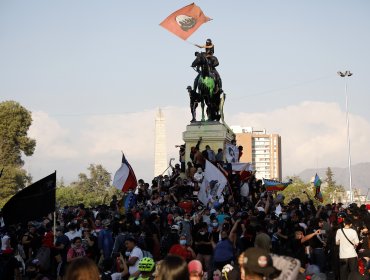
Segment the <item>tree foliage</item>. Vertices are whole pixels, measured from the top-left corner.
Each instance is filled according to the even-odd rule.
[[[31,181],[31,177],[22,169],[24,162],[22,159],[22,155],[31,156],[34,152],[36,144],[35,140],[28,137],[28,130],[32,123],[31,113],[17,102],[13,101],[5,101],[0,103],[0,169],[4,168],[2,176],[0,179],[1,192],[0,193],[0,204],[2,205],[13,195],[18,191],[23,188]]]
[[[78,180],[72,183],[68,186],[64,186],[64,182],[59,182],[58,187],[56,192],[57,200],[57,204],[60,206],[73,205],[77,205],[82,202],[87,207],[94,206],[109,203],[113,195],[116,194],[116,195],[120,193],[118,190],[110,185],[111,179],[111,175],[102,165],[98,164],[98,165],[91,164],[88,168],[89,174],[81,173],[78,176]]]
[[[343,197],[344,199],[345,195],[345,188],[341,185],[337,185],[336,182],[333,177],[334,177],[334,173],[332,171],[330,167],[328,167],[326,171],[326,176],[325,181],[324,179],[325,185],[324,184],[322,192],[323,194],[324,204],[330,204],[334,202],[340,202]]]
[[[294,176],[287,179],[291,179],[293,180],[292,184],[291,184],[287,187],[285,189],[282,193],[284,195],[285,199],[284,198],[284,203],[288,203],[289,202],[295,198],[299,198],[302,201],[307,201],[308,199],[307,194],[312,200],[314,196],[314,192],[312,187],[310,183],[306,183],[301,180],[301,178]]]

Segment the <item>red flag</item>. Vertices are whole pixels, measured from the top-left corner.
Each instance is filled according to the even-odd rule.
[[[114,176],[113,182],[113,186],[114,186],[118,189],[123,191],[121,192],[126,192],[130,190],[135,190],[138,184],[133,170],[131,166],[127,161],[123,153],[122,158],[122,163],[120,167],[116,172]]]
[[[166,29],[184,40],[185,40],[193,33],[204,23],[212,19],[208,18],[210,17],[205,16],[203,12],[199,7],[193,3],[189,5],[182,8],[178,10],[173,13],[159,24]]]

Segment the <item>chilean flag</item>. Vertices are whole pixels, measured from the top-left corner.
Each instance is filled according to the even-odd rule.
[[[114,176],[113,182],[113,186],[114,186],[118,189],[123,191],[121,192],[126,192],[130,190],[135,190],[138,184],[137,181],[136,177],[133,170],[131,166],[127,161],[123,153],[122,158],[122,163],[120,167],[116,172]]]

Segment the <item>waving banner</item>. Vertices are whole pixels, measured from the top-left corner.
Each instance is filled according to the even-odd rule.
[[[130,190],[135,190],[138,184],[137,181],[135,174],[131,166],[128,162],[123,153],[122,158],[122,162],[120,167],[116,172],[114,176],[113,183],[113,187],[114,185],[117,189],[123,191],[121,192],[126,192]]]
[[[185,40],[191,35],[204,23],[212,19],[208,18],[210,17],[205,16],[203,12],[199,7],[193,3],[186,6],[174,12],[170,15],[163,21],[159,24],[164,28],[171,32],[182,39]]]
[[[56,172],[53,173],[34,183],[23,189],[13,196],[5,205],[2,210],[4,221],[6,225],[10,225],[18,223],[25,223],[29,221],[40,219],[55,211],[56,199]]]

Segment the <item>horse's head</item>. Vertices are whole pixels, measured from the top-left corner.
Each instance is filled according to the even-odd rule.
[[[195,55],[196,57],[191,66],[192,67],[199,67],[197,66],[203,67],[201,66],[207,65],[207,60],[205,54],[206,53],[200,52],[195,52]]]

